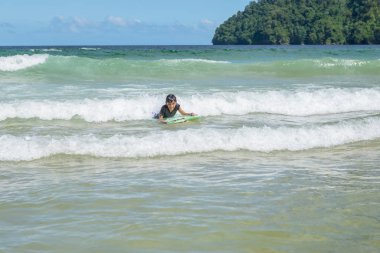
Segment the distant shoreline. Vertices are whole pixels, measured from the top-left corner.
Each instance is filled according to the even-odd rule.
[[[214,48],[221,47],[219,48],[227,47],[225,48],[231,47],[229,48],[238,47],[268,47],[266,48],[275,47],[353,47],[351,46],[358,47],[376,47],[380,46],[380,44],[306,44],[302,45],[292,44],[282,44],[278,45],[274,44],[253,44],[249,45],[243,44],[237,44],[215,45],[210,44],[206,45],[199,44],[201,45],[155,45],[150,45],[4,45],[0,46],[0,49],[5,48],[58,48],[56,47],[63,48],[76,48],[80,47],[87,48],[85,47],[92,48],[96,47],[103,48],[150,48],[154,47],[157,48],[176,47],[180,48],[193,47],[205,47]]]

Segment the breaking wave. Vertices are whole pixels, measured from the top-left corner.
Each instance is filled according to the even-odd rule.
[[[232,152],[242,150],[261,152],[283,151],[287,150],[292,151],[331,147],[354,142],[372,140],[380,138],[380,120],[376,118],[372,118],[349,122],[340,122],[333,125],[290,127],[244,127],[233,129],[213,129],[207,128],[156,132],[143,136],[119,135],[103,138],[92,134],[57,137],[58,136],[22,136],[4,135],[0,136],[0,161],[23,161],[38,159],[60,154],[71,155],[86,155],[98,157],[116,157],[129,158],[152,157],[167,155],[178,155],[205,152],[222,151]],[[175,145],[172,144],[175,139]]]
[[[53,55],[43,54],[37,54],[33,55],[20,55],[0,57],[0,71],[11,72],[17,71],[14,75],[19,78],[39,78],[42,71],[44,74],[44,78],[55,80],[68,78],[69,80],[74,79],[105,80],[137,80],[145,78],[153,78],[161,80],[166,80],[179,77],[183,78],[194,79],[206,77],[220,78],[221,76],[228,77],[244,76],[249,77],[266,75],[284,77],[301,77],[331,75],[380,75],[380,60],[365,60],[343,59],[328,58],[316,59],[304,59],[280,61],[260,62],[234,62],[210,59],[196,58],[163,59],[159,60],[137,60],[126,58],[102,58],[104,59],[86,57]],[[21,73],[17,73],[21,70],[25,70]]]
[[[0,71],[16,71],[21,70],[35,66],[45,63],[49,56],[48,54],[44,54],[28,55],[25,54],[23,55],[6,56],[0,57]]]
[[[380,90],[376,88],[359,89],[349,88],[332,88],[328,89],[306,90],[279,90],[251,92],[221,92],[179,97],[179,102],[184,110],[196,112],[202,116],[235,115],[242,115],[252,113],[264,113],[297,116],[303,116],[323,114],[331,114],[361,111],[380,111]],[[44,120],[52,120],[56,119],[69,120],[76,116],[86,121],[91,122],[121,121],[150,119],[153,112],[158,112],[163,102],[162,96],[156,95],[142,95],[137,97],[108,99],[92,99],[57,101],[51,100],[27,101],[23,100],[0,103],[0,121],[12,118],[20,118],[24,119],[37,118]]]

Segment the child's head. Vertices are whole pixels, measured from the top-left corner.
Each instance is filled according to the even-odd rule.
[[[171,111],[175,108],[176,104],[176,99],[175,95],[171,94],[169,94],[166,98],[166,104],[170,111]]]
[[[176,102],[176,96],[174,94],[171,94],[167,95],[166,99],[166,103],[169,103]]]

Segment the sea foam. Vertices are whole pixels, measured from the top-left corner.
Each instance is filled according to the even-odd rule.
[[[261,113],[278,114],[294,116],[305,116],[323,114],[331,114],[361,111],[380,111],[380,90],[375,88],[361,89],[348,89],[341,89],[295,90],[297,91],[280,90],[249,92],[219,92],[207,94],[199,94],[190,96],[186,95],[179,97],[179,102],[184,110],[198,113],[203,116],[236,115],[243,115],[251,113]],[[0,103],[0,120],[5,120],[9,118],[37,118],[45,120],[61,119],[68,120],[78,117],[90,122],[122,121],[133,120],[143,120],[150,119],[153,113],[159,111],[162,104],[162,97],[155,95],[147,95],[129,98],[101,99],[92,99],[57,101],[50,100],[34,101],[20,100]]]
[[[79,117],[89,122],[123,121],[147,119],[151,118],[155,109],[159,108],[161,100],[158,98],[149,98],[149,99],[141,97],[142,98],[128,99],[108,99],[104,100],[92,99],[77,100],[71,101],[54,101],[50,100],[38,101],[20,101],[5,103],[0,103],[0,120],[4,120],[8,118],[25,118],[23,119],[38,118],[44,120],[52,120],[56,119],[69,120],[75,117]]]
[[[24,69],[35,66],[40,64],[45,63],[49,56],[49,55],[45,54],[41,54],[29,55],[23,54],[25,55],[19,55],[0,57],[0,71],[15,71]]]
[[[183,59],[164,59],[158,60],[158,62],[170,64],[190,63],[198,63],[215,64],[227,64],[232,62],[227,61],[213,60],[205,59],[189,58],[185,58]]]
[[[77,135],[61,137],[53,136],[22,136],[4,135],[0,136],[0,161],[13,161],[32,160],[59,154],[74,155],[86,155],[98,157],[116,157],[131,158],[152,157],[170,155],[177,155],[206,152],[221,151],[232,152],[242,150],[261,152],[284,151],[296,151],[314,148],[323,148],[346,144],[354,142],[374,140],[380,138],[380,119],[372,118],[351,122],[342,122],[331,125],[293,127],[243,127],[235,129],[216,129],[210,128],[155,132],[141,137],[128,135],[116,135],[104,138],[94,135]],[[175,145],[172,144],[175,139]]]

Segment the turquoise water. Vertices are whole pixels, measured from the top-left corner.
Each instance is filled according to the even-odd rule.
[[[378,252],[380,245],[380,46],[190,46],[88,47],[1,47],[0,53],[0,252],[356,252]],[[151,119],[153,113],[158,111],[168,93],[176,94],[183,110],[200,114],[202,120],[176,125],[162,125]]]

